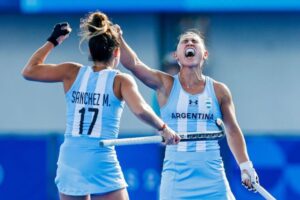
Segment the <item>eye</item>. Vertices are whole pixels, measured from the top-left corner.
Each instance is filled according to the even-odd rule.
[[[199,43],[199,41],[195,39],[192,39],[192,43]]]
[[[187,41],[189,40],[185,39],[181,42],[185,44],[189,42]]]

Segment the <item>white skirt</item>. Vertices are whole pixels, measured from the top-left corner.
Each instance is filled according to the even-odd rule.
[[[99,147],[99,139],[84,137],[78,137],[66,136],[63,144],[61,145],[60,150],[59,158],[57,163],[58,167],[55,182],[58,188],[59,192],[68,195],[78,196],[92,194],[102,194],[124,188],[128,186],[125,180],[114,149],[108,148],[103,148]]]
[[[235,199],[230,189],[225,173],[222,160],[219,151],[197,152],[182,152],[166,151],[163,168],[160,192],[160,200],[231,200],[235,200]]]

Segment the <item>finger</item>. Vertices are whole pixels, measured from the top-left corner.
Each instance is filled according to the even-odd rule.
[[[115,24],[112,26],[115,31],[119,34],[122,35],[122,31],[120,26],[117,24]]]
[[[247,180],[246,181],[246,185],[250,188],[252,188],[252,185],[250,179],[249,179]]]
[[[249,190],[249,187],[246,185],[242,185],[246,188],[245,189]]]
[[[175,137],[175,143],[178,144],[179,143],[181,138],[177,135]]]
[[[69,26],[68,22],[62,22],[61,21],[60,26]]]
[[[244,185],[247,189],[252,187],[252,185],[249,179],[246,179],[244,176],[242,180],[242,185]]]
[[[243,182],[247,181],[245,180],[250,180],[250,176],[248,174],[244,173],[242,173],[242,177],[241,177]]]
[[[63,26],[62,25],[61,30],[66,30],[71,31],[72,30],[70,26]]]
[[[246,185],[243,186],[249,191],[252,191],[252,188],[251,188]]]
[[[175,142],[175,140],[172,136],[170,139],[169,137],[169,141],[168,144],[174,144]]]
[[[164,138],[163,143],[163,144],[167,145],[168,143],[168,138],[164,137],[162,138]]]
[[[121,28],[117,23],[116,25],[115,25],[119,34],[122,35],[123,33],[122,29]]]
[[[167,145],[172,144],[173,140],[172,138],[168,137],[166,137],[165,140],[164,144],[165,143]]]
[[[118,24],[114,24],[113,27],[117,30],[119,31],[120,30],[120,26]]]
[[[61,34],[62,32],[62,36],[63,34],[64,36],[70,33],[70,30],[62,30]]]
[[[254,186],[253,187],[253,183],[252,185],[250,181],[248,182],[249,181],[245,181],[241,183],[243,184],[242,185],[249,191],[251,191],[255,193],[257,192]]]

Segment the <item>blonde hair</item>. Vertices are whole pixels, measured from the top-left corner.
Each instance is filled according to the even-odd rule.
[[[106,14],[99,12],[95,12],[93,13],[89,13],[85,18],[81,18],[80,25],[81,33],[80,31],[81,41],[88,40],[93,37],[107,32],[108,28],[111,23],[106,15]]]
[[[118,35],[113,26],[113,23],[108,19],[107,15],[99,11],[90,13],[80,20],[80,27],[81,31],[80,33],[81,39],[79,44],[81,45],[84,40],[88,41],[91,54],[92,60],[104,61],[110,58],[112,52],[115,48],[120,46],[120,42],[118,36]],[[99,56],[100,53],[104,56]]]

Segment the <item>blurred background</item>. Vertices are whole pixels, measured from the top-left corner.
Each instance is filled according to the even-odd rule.
[[[205,74],[225,83],[231,90],[235,103],[238,120],[246,138],[249,154],[260,177],[261,184],[280,200],[300,200],[300,158],[299,154],[300,136],[299,104],[300,94],[299,86],[300,62],[300,0],[290,0],[263,1],[255,0],[205,0],[201,1],[191,0],[153,0],[149,1],[127,0],[101,1],[83,0],[0,0],[0,87],[1,95],[0,112],[0,200],[58,200],[57,191],[54,182],[57,158],[65,127],[65,104],[62,84],[58,83],[48,84],[25,81],[21,76],[21,70],[33,52],[45,42],[56,22],[68,21],[73,28],[73,32],[65,42],[54,50],[48,58],[47,62],[58,63],[66,61],[73,61],[89,65],[87,54],[79,52],[79,21],[86,13],[97,10],[106,12],[112,21],[119,24],[127,41],[145,63],[152,67],[174,74],[178,67],[171,56],[176,47],[178,35],[189,28],[197,28],[205,34],[207,47],[209,52],[209,59],[205,67]],[[149,144],[116,148],[129,186],[128,190],[132,200],[157,200],[164,146]],[[237,199],[263,199],[257,194],[250,193],[241,186],[239,170],[229,150],[225,140],[220,141],[228,178],[233,192]],[[126,107],[121,123],[120,137],[154,134],[154,130],[136,119]],[[142,84],[136,78],[140,90],[147,101],[158,111],[154,92]],[[120,71],[128,72],[120,65]]]

